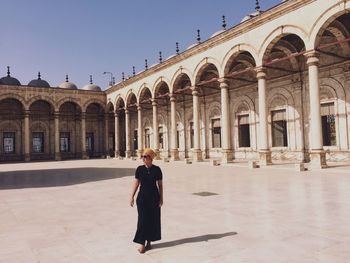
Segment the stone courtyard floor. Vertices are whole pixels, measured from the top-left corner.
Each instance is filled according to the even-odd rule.
[[[129,206],[130,191],[135,167],[142,162],[108,159],[98,160],[5,164],[0,164],[0,263],[42,263],[129,262],[156,263],[202,262],[265,262],[273,263],[286,262],[350,262],[350,163],[318,171],[295,172],[292,164],[281,164],[259,169],[248,169],[246,162],[214,167],[206,163],[192,164],[155,162],[162,167],[164,178],[164,205],[162,209],[162,240],[154,243],[153,249],[141,255],[136,251],[137,245],[132,242],[136,227],[137,211]]]

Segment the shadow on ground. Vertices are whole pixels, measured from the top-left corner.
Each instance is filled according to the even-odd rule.
[[[167,242],[155,244],[152,244],[152,250],[155,249],[170,247],[171,247],[183,244],[200,242],[209,241],[209,240],[218,239],[229,236],[237,235],[237,232],[226,232],[228,233],[218,234],[210,234],[194,237],[181,239]]]
[[[26,188],[49,187],[64,186],[96,181],[120,178],[127,176],[133,176],[136,169],[126,168],[107,168],[85,167],[83,168],[57,169],[35,170],[12,171],[6,172],[0,172],[0,189],[15,189]]]

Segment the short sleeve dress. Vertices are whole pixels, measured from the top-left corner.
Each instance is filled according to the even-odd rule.
[[[140,181],[140,187],[136,201],[138,213],[138,220],[136,233],[133,242],[141,244],[145,244],[145,241],[156,241],[161,239],[161,210],[159,206],[160,197],[159,190],[157,186],[157,181],[162,179],[162,172],[159,166],[153,165],[148,168],[144,165],[140,165],[142,166],[137,167],[135,174],[135,178]]]

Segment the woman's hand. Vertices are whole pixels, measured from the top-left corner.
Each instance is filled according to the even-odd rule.
[[[130,201],[130,206],[133,207],[134,205],[134,198],[132,197]]]

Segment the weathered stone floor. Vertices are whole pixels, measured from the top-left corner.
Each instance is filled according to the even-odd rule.
[[[350,254],[350,164],[318,171],[295,172],[293,165],[288,164],[250,170],[245,163],[214,167],[206,163],[187,165],[181,162],[173,163],[158,162],[164,172],[164,205],[162,209],[162,240],[154,244],[154,249],[142,255],[138,254],[132,240],[136,226],[137,211],[129,206],[129,198],[134,169],[141,161],[108,160],[97,160],[9,164],[0,164],[0,262],[9,263],[19,262],[34,263],[132,262],[152,263],[167,262],[297,262],[309,263],[314,262],[349,262]],[[216,193],[208,196],[192,195],[202,192]]]

